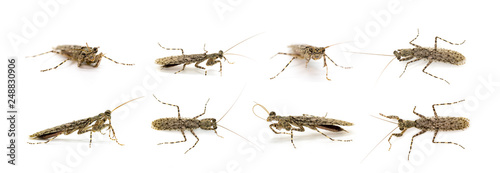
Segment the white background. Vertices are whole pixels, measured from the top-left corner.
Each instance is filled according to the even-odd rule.
[[[224,0],[164,2],[43,1],[10,1],[1,5],[2,27],[2,57],[17,56],[19,61],[18,102],[19,111],[17,132],[18,142],[17,166],[9,166],[3,158],[2,171],[6,167],[9,172],[33,171],[44,172],[136,171],[157,172],[177,171],[196,172],[326,172],[470,172],[480,170],[498,170],[499,154],[496,124],[500,119],[494,106],[499,104],[498,87],[483,81],[500,81],[500,74],[496,68],[500,61],[497,53],[500,28],[496,22],[499,15],[497,5],[485,2],[429,1],[390,0],[386,1],[306,1],[302,2],[282,1],[228,1]],[[436,108],[440,116],[460,116],[470,118],[471,127],[463,131],[439,133],[437,141],[453,141],[465,146],[465,150],[453,145],[431,143],[433,133],[429,132],[415,138],[410,162],[406,160],[412,135],[418,133],[418,129],[409,129],[402,138],[392,138],[393,146],[390,152],[386,137],[362,163],[369,152],[396,125],[373,118],[380,113],[398,115],[404,119],[417,119],[411,110],[417,105],[417,112],[432,117],[431,104],[457,101],[466,98],[464,103]],[[354,139],[350,143],[334,142],[307,128],[305,133],[296,132],[294,138],[297,149],[290,145],[290,136],[273,134],[268,127],[269,123],[254,116],[251,109],[255,101],[282,115],[300,115],[304,113],[321,116],[328,112],[328,117],[353,122],[354,126],[344,128],[351,133],[325,133],[335,139]],[[390,65],[376,84],[380,72],[392,57],[350,54],[344,50],[390,54],[396,49],[413,47],[407,43],[416,36],[418,28],[421,36],[414,43],[424,46],[434,46],[434,37],[439,36],[453,42],[467,40],[463,45],[455,46],[439,41],[437,46],[458,51],[467,57],[467,63],[463,67],[435,62],[426,70],[448,80],[451,85],[422,73],[425,61],[411,64],[402,78],[398,78],[406,63],[395,61]],[[113,124],[117,137],[126,146],[119,146],[105,136],[95,132],[92,150],[88,148],[89,134],[60,136],[46,145],[30,145],[26,143],[30,134],[60,124],[96,115],[138,96],[147,96],[113,112]],[[156,146],[160,142],[182,140],[182,133],[157,131],[150,128],[151,121],[159,118],[176,116],[176,109],[160,104],[153,98],[152,93],[165,102],[179,105],[182,117],[192,117],[202,113],[205,101],[210,98],[206,114],[200,118],[220,118],[238,100],[220,124],[255,142],[256,146],[222,128],[217,131],[225,138],[219,138],[211,131],[195,130],[201,142],[188,153],[183,153],[197,140],[187,131],[187,143]],[[222,78],[218,72],[218,65],[209,68],[208,75],[191,65],[179,74],[172,74],[182,66],[163,70],[153,62],[156,58],[179,55],[181,51],[166,51],[157,46],[158,41],[165,47],[183,48],[186,54],[202,53],[204,43],[209,52],[225,50],[243,39],[264,32],[229,51],[249,57],[226,56],[233,64],[224,63]],[[23,57],[48,51],[53,47],[64,44],[84,45],[97,46],[109,57],[120,62],[137,64],[133,66],[121,66],[104,59],[98,68],[83,66],[79,69],[75,62],[69,62],[54,70],[43,73],[39,71],[52,67],[65,59],[61,56],[50,54],[34,58]],[[282,55],[269,59],[275,53],[288,51],[287,45],[302,43],[323,46],[343,42],[347,43],[327,49],[327,54],[340,65],[352,66],[352,69],[341,69],[328,62],[331,81],[326,80],[322,61],[311,61],[306,69],[304,60],[296,60],[276,79],[268,80],[282,69],[291,58]],[[57,6],[44,11],[43,2],[53,2]],[[256,109],[259,116],[266,116],[264,111]],[[6,135],[2,135],[2,141],[7,142]],[[27,33],[27,25],[34,25]],[[14,35],[18,42],[12,41]]]

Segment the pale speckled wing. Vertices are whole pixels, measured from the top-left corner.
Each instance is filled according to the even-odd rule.
[[[196,119],[180,118],[182,119],[170,117],[168,118],[162,118],[154,120],[151,127],[156,130],[173,130],[190,129],[194,129],[199,128],[199,121],[201,121]]]
[[[58,50],[80,50],[84,48],[86,48],[86,46],[74,45],[60,45],[58,46],[57,46],[53,49]],[[91,49],[93,48],[91,47],[90,47]]]
[[[430,47],[416,47],[418,48],[413,48],[412,51],[414,57],[424,58],[430,60],[436,61],[453,64],[454,65],[461,65],[465,64],[465,62],[466,58],[460,53],[456,51],[447,49],[439,48],[438,48],[436,52],[435,49]]]
[[[310,47],[310,45],[302,44],[293,44],[295,45],[291,45],[287,46],[289,47],[292,54],[294,54],[298,55],[297,58],[304,59],[304,56],[306,52],[304,51],[306,51],[306,47]]]
[[[93,50],[97,48],[98,47],[91,47],[76,45],[60,45],[54,48],[54,49],[59,51],[62,54],[68,58],[69,58],[72,60],[84,59],[85,56],[96,56],[94,55],[98,52],[92,52]]]
[[[156,64],[161,65],[165,67],[169,67],[174,66],[181,64],[190,64],[196,62],[202,61],[206,59],[206,55],[204,54],[193,54],[189,55],[180,55],[172,56],[161,58],[156,59],[155,62]]]
[[[456,51],[447,49],[439,48],[438,47],[436,57],[433,57],[433,59],[439,61],[453,64],[454,65],[461,65],[465,64],[466,60],[465,56],[464,56],[460,53]]]
[[[86,118],[84,119],[78,120],[60,125],[50,128],[37,132],[31,135],[30,136],[31,139],[47,139],[51,137],[53,137],[65,132],[74,130],[75,129],[79,129],[86,126],[88,123],[92,121],[92,118]]]
[[[469,127],[469,119],[462,117],[434,117],[430,118],[423,118],[415,120],[416,124],[416,128],[418,128],[424,130],[435,131],[433,130],[446,131],[461,130]]]

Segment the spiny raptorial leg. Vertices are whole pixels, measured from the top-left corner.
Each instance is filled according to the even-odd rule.
[[[78,129],[77,135],[78,134],[83,134],[89,132],[90,132],[89,148],[91,148],[91,146],[93,138],[93,133],[92,135],[93,131],[92,131],[93,129],[92,128],[94,127],[90,126],[85,126],[85,127]]]
[[[390,141],[392,137],[393,136],[400,137],[405,133],[407,129],[405,129],[399,133],[395,133],[391,134],[391,135],[388,140],[388,141],[390,145],[389,150],[388,148],[389,152],[392,147],[392,143]]]
[[[93,66],[95,68],[99,66],[101,61],[101,59],[98,59]],[[89,62],[86,63],[89,65],[91,65],[91,63]],[[132,65],[133,65],[133,64],[132,63]]]
[[[326,67],[326,79],[330,81],[332,80],[328,78],[328,70],[329,72],[328,67],[326,61],[325,55],[323,59],[324,59],[324,67]]]
[[[462,43],[453,43],[442,38],[438,36],[436,36],[435,39],[435,47],[434,45],[436,51],[437,49],[437,40],[439,39],[450,44],[455,45],[463,45],[461,44],[465,43],[465,39]]]
[[[388,116],[381,113],[378,114],[380,115],[387,118],[392,119],[398,120],[401,119],[397,116],[393,115]]]
[[[274,129],[273,130],[273,126],[275,128],[277,128],[278,124],[274,123],[276,124],[270,124],[269,127],[275,134],[289,134],[291,133],[283,132],[279,132]]]
[[[459,146],[464,149],[465,149],[463,146],[457,143],[451,142],[436,142],[435,139],[438,132],[438,130],[436,130],[434,134],[432,142],[435,143],[439,143],[450,144],[454,144]]]
[[[122,146],[125,145],[120,143],[119,144],[118,138],[117,140],[116,135],[114,129],[111,125],[112,124],[104,124],[104,127],[108,127],[108,130],[112,131],[111,132],[108,136],[110,139],[114,141],[118,144]],[[111,133],[113,134],[113,138],[111,137]]]
[[[222,62],[220,60],[216,60],[215,62],[220,64],[220,68],[219,73],[220,71],[220,76],[222,76]]]
[[[305,132],[303,131],[305,131],[304,127],[300,126],[298,127],[300,128],[291,128],[290,130],[291,142],[294,148],[296,148],[295,143],[294,145],[293,135],[293,131]]]
[[[217,133],[216,129],[214,129],[215,134],[219,137],[221,138],[225,138]]]

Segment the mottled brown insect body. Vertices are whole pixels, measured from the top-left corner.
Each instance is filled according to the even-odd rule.
[[[424,119],[422,118],[415,120],[415,128],[428,131],[437,131],[435,130],[443,131],[447,131],[462,130],[469,127],[469,119],[462,117],[427,117]]]
[[[178,118],[162,118],[152,121],[152,128],[156,130],[170,130],[168,131],[176,130],[180,131],[185,139],[181,141],[169,142],[158,143],[158,145],[167,144],[173,144],[187,141],[184,131],[186,130],[190,131],[197,140],[194,145],[185,152],[186,153],[196,146],[199,140],[199,139],[193,130],[199,128],[205,130],[213,130],[217,136],[221,137],[223,136],[218,135],[216,130],[217,128],[217,121],[213,118],[207,118],[199,120],[198,118],[205,114],[207,105],[209,100],[205,104],[204,112],[201,114],[192,118],[181,118],[180,114],[180,110],[179,106],[163,102],[158,99],[153,95],[157,101],[163,104],[176,107],[178,112]]]
[[[340,140],[331,138],[325,134],[318,130],[318,128],[334,132],[339,132],[343,131],[348,132],[339,126],[351,126],[354,124],[349,122],[330,118],[313,116],[313,115],[304,114],[301,116],[278,116],[274,111],[268,112],[266,108],[259,104],[255,104],[253,108],[254,109],[256,105],[262,107],[269,115],[266,121],[270,122],[277,121],[277,122],[269,125],[270,129],[276,134],[289,134],[291,137],[291,142],[295,149],[296,148],[293,139],[293,131],[305,132],[304,127],[307,127],[318,132],[333,141],[349,142],[353,140]],[[290,131],[290,133],[284,132],[279,132],[275,130],[281,130],[283,129],[287,131]],[[260,118],[261,117],[257,116],[254,111],[255,115]]]
[[[152,123],[152,128],[156,130],[179,130],[183,129],[187,130],[192,129],[196,129],[200,128],[206,130],[213,130],[217,129],[216,119],[212,118],[206,118],[201,120],[188,118],[159,118],[161,119],[154,120]]]
[[[124,145],[119,143],[117,139],[113,128],[111,124],[111,113],[118,108],[128,103],[137,99],[141,98],[141,97],[133,99],[122,104],[118,106],[112,110],[106,110],[105,112],[95,116],[74,121],[40,131],[33,134],[28,137],[35,140],[44,139],[48,139],[48,141],[35,143],[27,142],[30,144],[38,144],[47,143],[51,141],[57,137],[62,134],[67,135],[71,134],[77,130],[77,134],[81,134],[85,133],[90,132],[90,137],[89,148],[91,147],[92,141],[92,132],[99,132],[102,134],[104,134],[100,131],[106,128],[109,132],[109,138],[114,141],[120,145]]]
[[[277,130],[286,129],[284,130],[290,131],[292,127],[291,125],[297,125],[304,126],[310,128],[314,130],[315,127],[335,132],[342,131],[348,132],[339,126],[351,126],[354,124],[349,122],[329,118],[313,116],[313,115],[304,114],[301,116],[277,116],[273,110],[269,115],[267,119],[268,123],[269,122],[277,121],[277,127],[276,125]]]
[[[328,67],[326,63],[327,58],[336,66],[347,69],[352,68],[350,67],[345,67],[337,65],[332,59],[325,54],[325,50],[331,46],[334,46],[332,45],[324,47],[317,47],[305,44],[295,44],[293,45],[288,46],[290,49],[290,53],[286,53],[280,52],[273,56],[273,57],[279,54],[292,56],[293,57],[289,62],[280,72],[270,79],[274,79],[275,78],[286,69],[291,62],[296,59],[305,59],[306,61],[306,69],[310,60],[318,60],[322,58],[324,59],[324,67],[326,67],[326,79],[329,80],[328,75]]]
[[[413,43],[413,41],[417,39],[419,35],[417,32],[417,36],[409,42],[412,45],[416,48],[403,49],[399,49],[393,52],[393,53],[399,61],[409,61],[405,66],[404,70],[400,76],[401,77],[406,70],[407,66],[411,63],[424,59],[428,61],[428,62],[422,71],[423,72],[433,77],[444,81],[450,83],[444,79],[431,74],[425,71],[426,69],[432,62],[437,61],[450,64],[457,65],[461,65],[465,64],[465,56],[458,52],[453,50],[445,49],[441,48],[437,48],[437,40],[439,39],[453,45],[459,45],[464,44],[465,40],[459,44],[450,42],[441,38],[437,36],[435,38],[435,43],[434,48],[426,47],[422,47]]]
[[[195,63],[195,67],[201,69],[205,70],[205,75],[207,75],[207,71],[205,67],[199,65],[205,61],[206,61],[206,66],[212,66],[219,63],[220,67],[220,75],[222,75],[222,64],[221,60],[224,60],[230,64],[234,64],[228,61],[224,55],[230,50],[236,46],[257,35],[254,35],[238,43],[225,51],[221,50],[217,53],[206,54],[209,52],[205,48],[204,44],[204,54],[193,54],[185,55],[182,48],[166,48],[162,46],[158,43],[161,48],[168,50],[181,50],[182,55],[171,56],[167,57],[159,58],[155,60],[155,63],[163,67],[167,68],[183,64],[182,69],[174,73],[176,74],[184,70],[186,66],[190,64]]]
[[[447,103],[435,104],[432,106],[434,113],[435,117],[426,117],[416,112],[415,113],[416,106],[413,108],[413,113],[421,118],[414,120],[405,120],[401,119],[397,116],[392,115],[388,116],[380,113],[381,116],[391,119],[395,119],[398,120],[398,126],[402,133],[395,133],[390,136],[388,140],[390,145],[389,150],[391,149],[392,145],[390,142],[391,136],[401,137],[405,133],[407,129],[412,128],[417,128],[421,130],[421,131],[413,136],[411,142],[410,146],[410,150],[408,154],[408,161],[412,149],[413,139],[417,136],[422,134],[428,131],[434,131],[434,136],[432,142],[435,143],[439,143],[454,144],[464,148],[464,147],[456,143],[450,142],[436,142],[435,139],[438,131],[446,131],[463,130],[469,127],[469,119],[462,117],[439,117],[436,112],[435,106],[444,105],[449,105],[459,103],[465,100],[463,100],[451,103]]]
[[[41,70],[41,72],[52,70],[57,68],[64,63],[69,60],[75,61],[78,63],[78,67],[79,67],[84,63],[91,66],[95,67],[99,67],[100,62],[103,57],[112,61],[118,64],[131,66],[135,64],[130,64],[120,63],[111,59],[107,57],[102,53],[98,53],[98,47],[80,46],[78,45],[60,45],[47,52],[32,56],[30,57],[34,57],[42,55],[49,53],[54,53],[62,55],[68,58],[56,66],[52,68]]]
[[[453,64],[454,65],[461,65],[465,64],[465,56],[464,56],[460,53],[456,51],[447,49],[439,48],[435,51],[434,48],[426,47],[416,47],[418,48],[404,49],[399,49],[394,52],[394,54],[400,61],[405,58],[400,58],[402,57],[427,58],[436,61]]]
[[[208,59],[217,59],[218,57],[213,54],[193,54],[189,55],[180,55],[167,57],[163,58],[159,58],[155,60],[155,63],[164,67],[171,67],[176,66],[181,64],[185,64],[188,65],[197,62],[201,61],[202,62]]]
[[[212,66],[216,64],[216,63],[220,63],[220,72],[222,75],[222,62],[218,59],[223,59],[227,61],[227,60],[223,55],[222,49],[219,53],[206,54],[206,51],[204,54],[200,54],[180,55],[161,58],[156,59],[155,62],[156,64],[161,65],[166,68],[176,66],[182,64],[183,64],[183,68],[179,71],[178,70],[175,74],[179,72],[184,70],[185,66],[190,64],[195,63],[195,67],[205,70],[205,75],[207,75],[207,71],[206,71],[204,67],[199,66],[199,64],[205,61],[207,66]],[[166,48],[164,49],[171,50],[167,48]]]
[[[326,48],[324,47],[315,47],[310,45],[304,44],[299,44],[295,45],[291,45],[287,46],[290,48],[292,54],[298,55],[297,56],[297,58],[306,60],[306,66],[311,59],[316,60],[323,58],[324,57]]]
[[[72,133],[77,130],[78,130],[78,134],[86,133],[88,129],[84,130],[79,130],[82,129],[83,129],[91,124],[91,123],[96,122],[96,124],[103,124],[109,118],[110,120],[110,112],[109,110],[105,111],[105,112],[93,117],[86,118],[57,126],[40,131],[33,134],[29,136],[31,139],[37,139],[39,140],[44,139],[48,139],[50,138],[61,134],[68,135]],[[99,131],[103,128],[99,129],[98,127],[94,128],[99,130],[93,131],[94,132]]]

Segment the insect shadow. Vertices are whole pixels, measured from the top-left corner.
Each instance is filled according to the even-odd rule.
[[[101,52],[100,54],[98,51],[99,47],[89,47],[87,43],[86,46],[72,45],[60,45],[54,48],[50,51],[35,55],[27,57],[35,57],[50,53],[53,53],[61,55],[66,57],[67,59],[63,61],[59,64],[54,67],[48,69],[42,70],[40,71],[43,72],[49,71],[55,69],[56,69],[63,64],[69,60],[75,61],[78,63],[78,67],[81,67],[82,64],[85,63],[90,66],[97,67],[99,66],[100,62],[103,57],[117,64],[131,66],[135,64],[127,64],[118,62],[107,57]]]
[[[293,131],[304,132],[306,127],[316,131],[332,141],[349,142],[353,140],[345,140],[333,139],[322,132],[318,130],[318,128],[329,131],[334,132],[349,132],[339,126],[351,126],[354,124],[349,122],[330,118],[321,117],[305,114],[301,116],[281,116],[277,115],[274,111],[269,112],[265,107],[260,104],[256,103],[252,108],[254,115],[261,119],[265,120],[268,122],[278,121],[269,125],[269,128],[276,134],[285,134],[290,135],[292,145],[296,148],[293,139]],[[256,106],[258,106],[265,110],[268,115],[267,120],[257,115],[254,110]],[[282,129],[290,132],[277,132]]]
[[[115,132],[111,124],[111,113],[120,107],[128,103],[143,97],[139,97],[128,101],[118,106],[112,110],[106,110],[105,112],[95,116],[74,121],[40,131],[30,135],[30,139],[39,140],[44,140],[49,139],[44,142],[40,142],[36,143],[28,142],[30,144],[45,144],[53,140],[57,137],[62,134],[67,135],[71,134],[76,131],[78,135],[90,132],[90,137],[89,148],[91,148],[92,140],[92,132],[99,132],[104,135],[102,132],[103,129],[107,128],[109,138],[114,141],[120,145],[124,145],[119,143],[116,137]],[[106,125],[106,121],[108,122]]]

